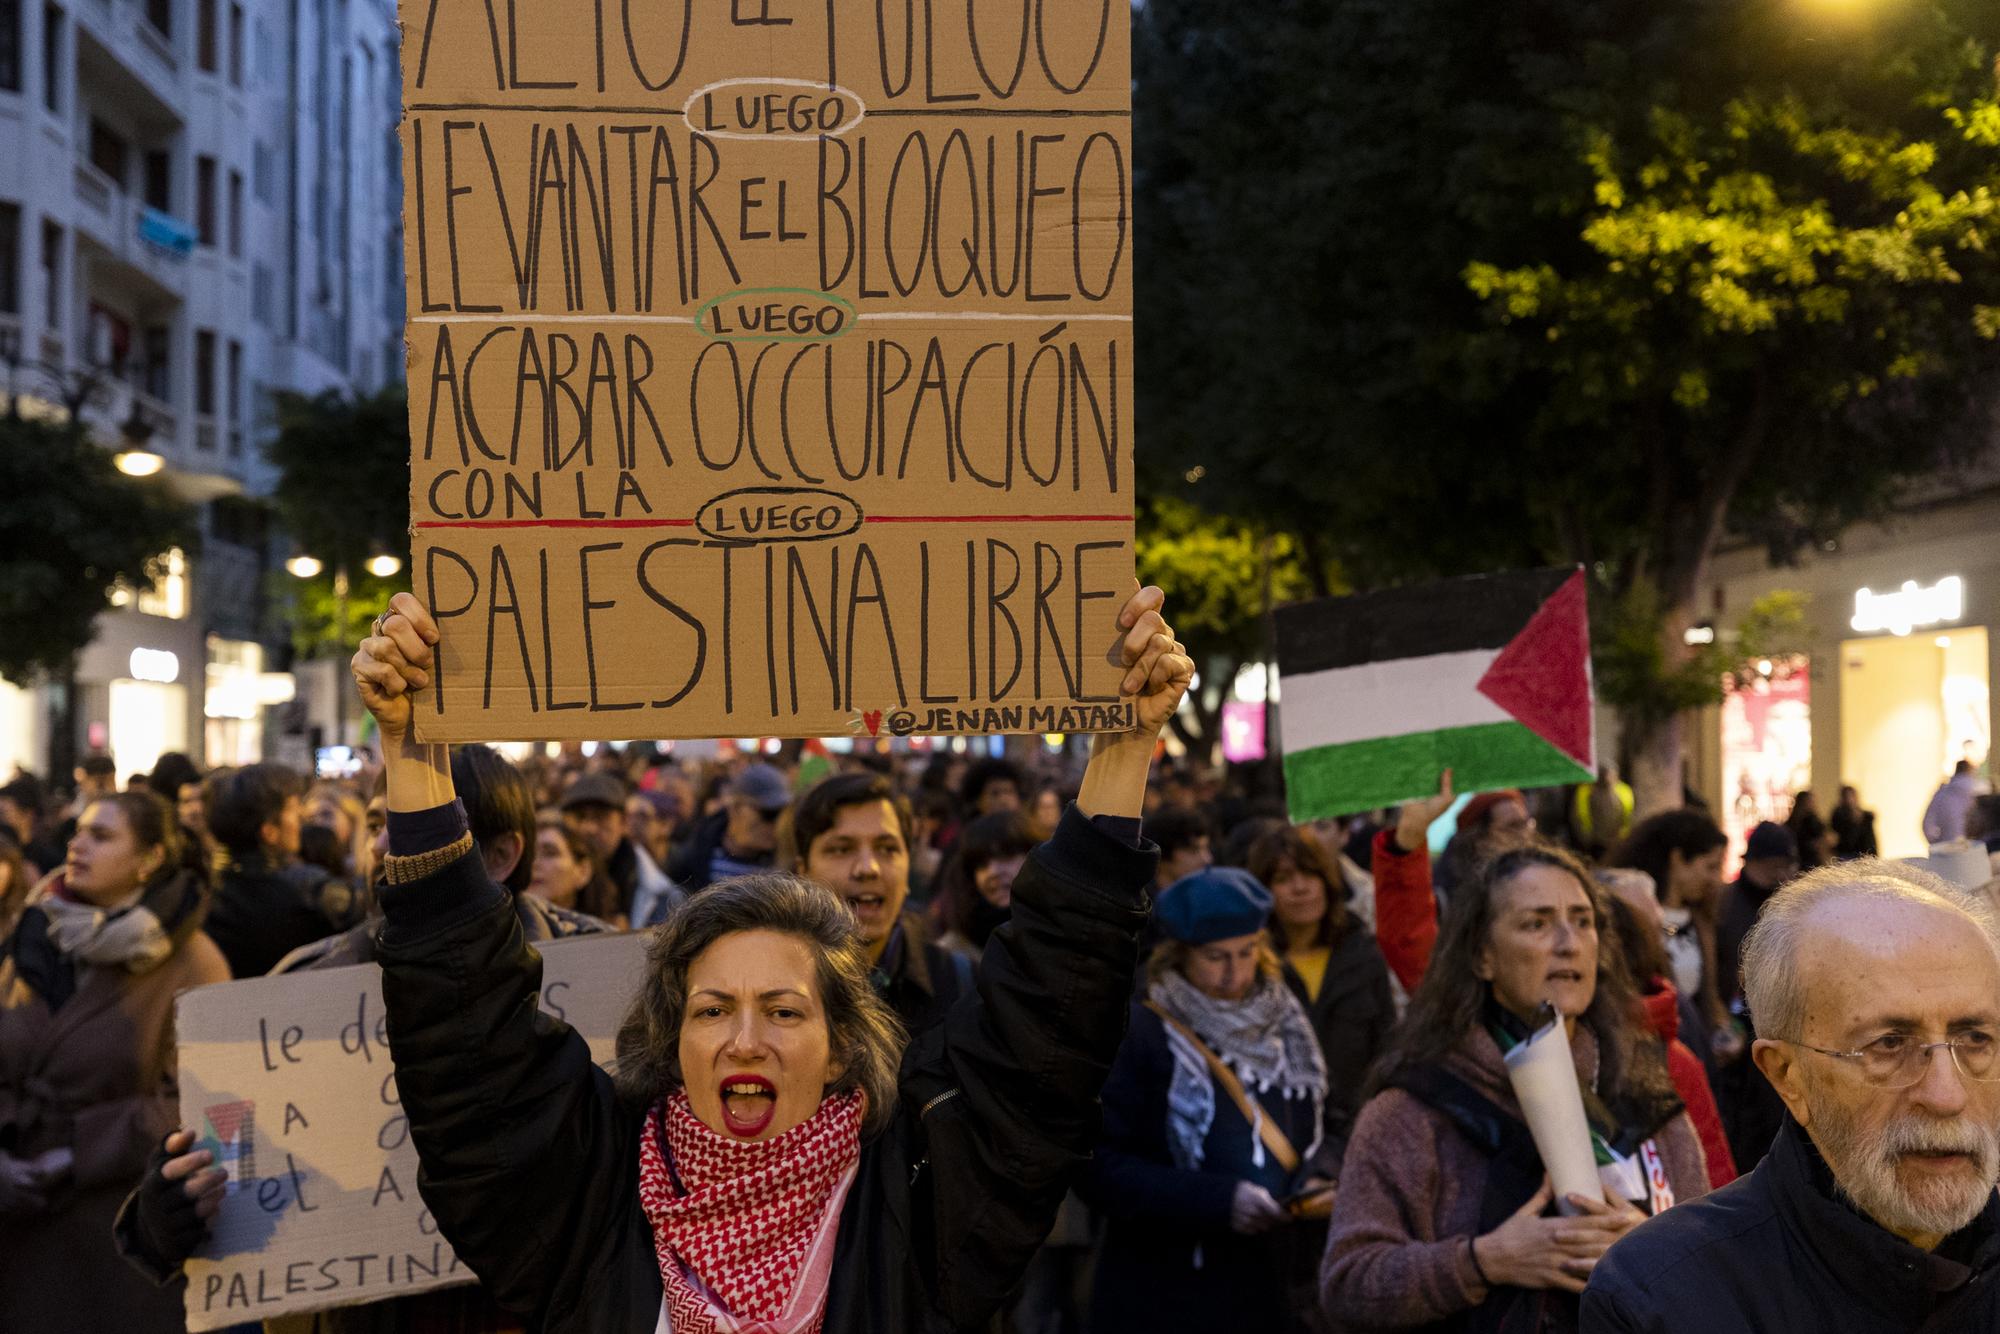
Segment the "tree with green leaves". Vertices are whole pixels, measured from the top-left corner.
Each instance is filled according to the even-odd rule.
[[[1197,663],[1202,680],[1188,695],[1188,708],[1171,721],[1176,734],[1195,754],[1207,757],[1221,740],[1220,715],[1236,677],[1247,663],[1271,658],[1270,607],[1311,595],[1314,589],[1303,568],[1295,542],[1288,535],[1263,532],[1244,522],[1205,515],[1183,500],[1161,496],[1143,506],[1138,520],[1137,575],[1143,584],[1157,584],[1167,592],[1177,634],[1200,653]]]
[[[323,569],[309,580],[273,575],[273,587],[290,606],[295,646],[302,655],[347,652],[397,589],[408,587],[409,533],[409,442],[406,393],[399,385],[369,395],[351,396],[332,391],[313,396],[282,394],[277,401],[277,433],[265,446],[266,456],[280,472],[271,500],[299,550],[320,560]],[[386,580],[369,575],[366,563],[377,554],[393,555],[403,563],[403,572]],[[342,570],[347,574],[346,618],[342,621],[335,581]]]
[[[163,478],[131,478],[117,470],[110,451],[93,442],[79,422],[0,414],[0,677],[22,686],[69,677],[94,636],[96,616],[110,608],[113,589],[151,589],[160,557],[176,546],[190,552],[198,545],[199,527],[194,509],[174,495]]]
[[[2000,7],[1987,0],[1616,0],[1485,5],[1474,0],[1296,0],[1271,6],[1154,0],[1135,12],[1142,275],[1148,339],[1139,373],[1155,483],[1217,511],[1258,514],[1362,584],[1536,564],[1582,563],[1595,575],[1602,694],[1621,711],[1633,782],[1647,811],[1679,802],[1681,706],[1716,695],[1714,663],[1685,642],[1725,535],[1759,540],[1780,560],[1894,503],[1902,482],[1947,468],[1991,445],[2000,395],[2000,224]]]
[[[188,553],[198,548],[200,532],[197,511],[174,494],[164,477],[135,478],[118,471],[111,452],[93,441],[76,414],[95,383],[76,392],[66,417],[24,416],[15,397],[0,416],[0,677],[23,687],[47,682],[58,686],[61,715],[50,744],[49,771],[65,779],[74,760],[79,722],[75,674],[79,657],[95,638],[97,616],[111,608],[114,590],[152,590],[166,553],[177,547]]]

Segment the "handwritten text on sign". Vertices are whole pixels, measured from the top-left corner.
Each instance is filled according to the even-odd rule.
[[[524,0],[496,23],[487,0],[403,0],[414,574],[446,637],[418,728],[431,740],[1113,729],[1131,724],[1117,696],[1114,613],[1131,587],[1133,448],[1128,4],[1121,0],[1014,0],[978,5],[862,5],[823,0],[695,0],[643,6]]]
[[[472,1281],[424,1208],[416,1188],[417,1158],[397,1096],[377,968],[373,964],[241,981],[198,989],[180,998],[177,1019],[181,1124],[196,1130],[229,1174],[227,1194],[207,1245],[187,1265],[187,1327],[195,1332],[296,1312],[367,1302]],[[583,1034],[599,1063],[610,1060],[617,1027],[641,976],[646,936],[580,937],[537,946],[544,959],[542,1006]]]

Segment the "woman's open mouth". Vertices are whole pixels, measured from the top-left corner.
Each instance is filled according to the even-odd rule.
[[[776,1089],[769,1080],[757,1075],[732,1075],[723,1081],[720,1088],[723,1120],[730,1133],[740,1138],[754,1138],[767,1128],[775,1113]]]

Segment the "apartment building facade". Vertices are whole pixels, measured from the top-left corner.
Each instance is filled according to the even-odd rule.
[[[282,664],[283,627],[269,623],[264,592],[281,555],[253,509],[234,501],[267,493],[274,479],[260,453],[277,391],[368,390],[401,377],[402,299],[396,24],[393,0],[0,0],[0,141],[15,169],[0,172],[0,355],[14,391],[55,403],[91,391],[81,414],[103,445],[158,469],[204,513],[200,554],[164,553],[160,587],[105,614],[78,671],[77,747],[110,749],[122,773],[142,772],[162,750],[186,750],[205,763],[241,763],[264,755],[294,688]],[[50,688],[25,691],[0,682],[0,769],[40,766],[61,711]]]

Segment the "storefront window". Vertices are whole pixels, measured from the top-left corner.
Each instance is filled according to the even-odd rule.
[[[264,649],[254,641],[231,640],[211,635],[208,640],[204,707],[205,719],[205,754],[209,765],[243,765],[263,760],[263,717],[265,708],[286,702],[294,696],[295,688],[290,674],[264,672]]]
[[[121,679],[110,682],[109,747],[122,783],[133,776],[149,772],[164,752],[187,750],[187,698],[185,685]]]
[[[1811,684],[1807,659],[1800,657],[1770,662],[1771,671],[1761,671],[1735,683],[1725,696],[1722,712],[1722,764],[1725,804],[1722,823],[1730,841],[1731,875],[1748,831],[1763,821],[1785,821],[1796,793],[1811,787]]]
[[[1940,632],[1848,640],[1841,647],[1841,712],[1843,780],[1858,787],[1863,804],[1877,812],[1876,831],[1882,855],[1890,857],[1924,856],[1929,848],[1922,831],[1922,815],[1934,792],[1961,759],[1983,771],[1991,746],[1989,643],[1986,627],[1954,627]]]
[[[37,737],[36,716],[36,695],[0,679],[0,773],[12,774],[17,768],[40,772],[46,757],[35,752],[34,743]]]

